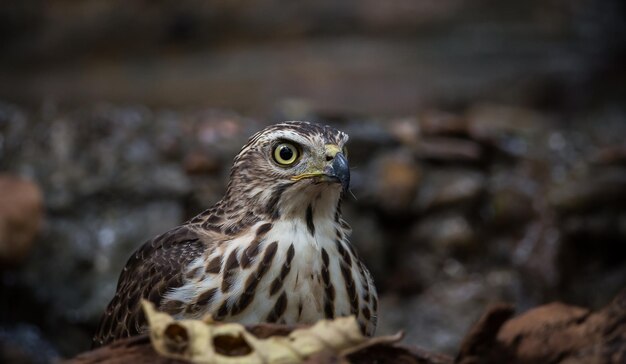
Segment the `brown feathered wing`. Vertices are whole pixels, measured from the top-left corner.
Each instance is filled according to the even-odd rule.
[[[145,298],[161,308],[163,296],[170,290],[183,285],[185,267],[205,251],[206,246],[192,225],[184,225],[173,229],[143,244],[129,259],[119,278],[115,295],[107,307],[100,321],[99,327],[93,339],[93,346],[95,347],[109,343],[114,340],[135,335],[141,332],[146,322],[140,303],[141,298]]]

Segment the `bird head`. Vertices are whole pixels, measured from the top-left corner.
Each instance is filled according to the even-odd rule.
[[[251,208],[259,208],[275,215],[294,210],[304,210],[312,200],[320,200],[319,205],[326,203],[336,208],[343,192],[348,190],[350,182],[350,174],[346,146],[348,135],[329,126],[324,126],[307,122],[291,121],[269,126],[253,135],[235,159],[233,166],[227,195],[235,195],[251,204]]]

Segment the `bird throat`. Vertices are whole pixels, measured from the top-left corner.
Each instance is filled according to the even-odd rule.
[[[294,186],[285,190],[282,194],[276,206],[276,216],[284,220],[303,220],[310,229],[315,229],[316,223],[324,223],[336,221],[340,218],[341,191],[339,186],[322,184],[310,185],[305,188],[297,188]]]

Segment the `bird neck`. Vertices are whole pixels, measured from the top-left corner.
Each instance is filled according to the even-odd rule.
[[[327,219],[333,219],[335,214],[339,208],[341,201],[341,190],[339,185],[318,184],[320,185],[310,185],[305,188],[290,188],[286,189],[279,200],[277,205],[280,215],[287,219],[300,218],[305,218],[309,209],[314,212],[316,217]]]
[[[269,222],[285,221],[300,222],[309,227],[321,226],[329,224],[340,223],[341,219],[341,189],[339,185],[329,185],[325,184],[301,186],[291,183],[286,183],[269,189],[255,188],[238,193],[231,186],[222,200],[209,210],[211,215],[219,216],[219,220],[222,224],[215,226],[228,235],[237,234],[246,228],[262,221]]]

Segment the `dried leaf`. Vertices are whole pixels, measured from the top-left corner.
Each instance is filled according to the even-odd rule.
[[[142,303],[150,328],[150,336],[153,347],[161,355],[169,358],[186,360],[195,363],[236,364],[277,363],[300,363],[315,354],[327,352],[345,356],[357,349],[361,349],[370,345],[395,342],[401,339],[402,334],[371,339],[362,334],[354,316],[327,320],[322,320],[311,327],[293,330],[288,336],[274,336],[263,339],[258,338],[246,330],[244,326],[234,323],[214,323],[211,319],[199,320],[176,320],[167,314],[156,311],[152,303],[143,299]]]

